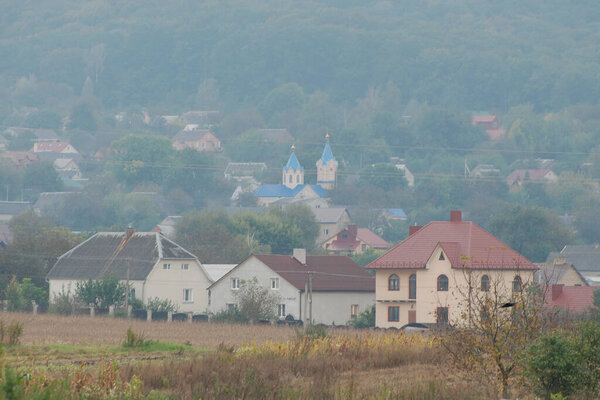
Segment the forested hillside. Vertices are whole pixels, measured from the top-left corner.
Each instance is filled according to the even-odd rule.
[[[301,2],[264,0],[214,1],[176,0],[172,1],[50,0],[37,2],[4,0],[0,4],[0,91],[4,109],[17,105],[37,106],[63,101],[80,93],[88,75],[93,79],[95,93],[107,108],[129,108],[139,106],[158,106],[163,110],[224,105],[230,108],[258,104],[271,89],[287,82],[297,82],[307,94],[322,90],[335,103],[351,103],[369,88],[392,82],[400,91],[403,104],[411,99],[436,105],[482,110],[495,109],[505,112],[512,106],[531,102],[537,111],[553,111],[578,102],[597,103],[600,87],[598,56],[600,9],[595,1],[528,0],[524,1],[460,0],[449,2],[435,0],[419,1],[330,0]],[[207,89],[219,92],[207,100],[200,92]]]

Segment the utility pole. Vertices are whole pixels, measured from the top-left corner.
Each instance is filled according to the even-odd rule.
[[[312,315],[312,284],[313,272],[308,271],[308,294],[309,310],[308,308],[309,314],[309,322],[308,320],[309,325],[312,325],[312,320],[313,322]]]
[[[131,262],[131,258],[128,258],[127,261],[126,285],[126,289],[125,308],[126,312],[129,313],[129,302],[130,290],[129,286],[130,276]]]

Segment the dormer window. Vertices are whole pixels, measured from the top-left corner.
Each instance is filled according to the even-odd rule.
[[[445,260],[445,256],[443,251],[441,251],[439,256],[439,260],[441,260],[441,261]]]
[[[342,238],[346,239],[347,237],[348,239],[348,235],[349,234],[346,233],[342,234]]]

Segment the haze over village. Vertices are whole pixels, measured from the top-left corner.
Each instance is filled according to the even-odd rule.
[[[516,3],[479,0],[436,1],[316,0],[303,2],[255,0],[230,1],[46,0],[0,3],[0,398],[123,399],[457,399],[588,399],[600,397],[600,265],[600,7],[593,1],[524,0]]]

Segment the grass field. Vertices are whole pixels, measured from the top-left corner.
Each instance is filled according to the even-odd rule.
[[[486,398],[494,389],[481,385],[470,385],[469,380],[453,371],[433,338],[396,332],[330,329],[325,337],[300,336],[290,327],[176,322],[149,322],[101,317],[70,317],[8,313],[1,313],[0,318],[4,323],[23,322],[24,330],[20,345],[5,347],[1,365],[25,369],[26,373],[16,376],[25,398],[40,396],[51,388],[58,398],[111,398],[134,399],[150,397],[157,399],[369,399],[471,399]],[[132,348],[123,346],[128,328],[143,338],[143,345]]]

